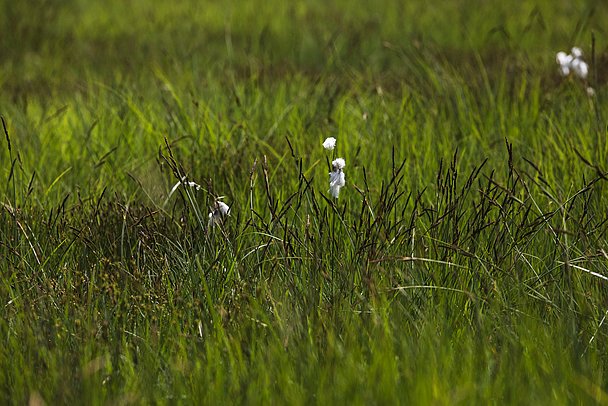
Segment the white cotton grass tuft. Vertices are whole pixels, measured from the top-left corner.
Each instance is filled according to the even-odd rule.
[[[332,162],[332,166],[333,170],[342,170],[345,166],[345,160],[342,158],[338,158],[333,161]]]
[[[326,138],[322,145],[323,145],[324,148],[328,150],[332,150],[335,148],[336,144],[336,138],[332,137],[327,137],[329,138]]]
[[[573,57],[571,55],[567,55],[565,52],[561,51],[559,53],[558,51],[556,58],[556,62],[558,63],[559,67],[560,74],[563,76],[568,76],[570,73],[570,65],[572,61]]]
[[[577,47],[573,47],[571,50],[571,54],[573,58],[578,59],[582,58],[583,53],[582,52],[581,48]]]
[[[559,66],[559,71],[562,76],[569,76],[571,72],[575,75],[583,80],[587,78],[589,71],[588,64],[583,59],[583,53],[581,49],[577,47],[573,47],[570,54],[566,54],[565,52],[561,51],[556,54],[556,61]]]
[[[167,200],[174,194],[179,187],[181,185],[190,187],[198,191],[202,189],[200,185],[195,182],[191,181],[187,181],[187,180],[186,176],[183,176],[180,181],[179,181],[173,186],[168,195]]]
[[[214,227],[215,225],[219,225],[223,222],[225,217],[230,215],[230,207],[225,203],[217,199],[209,214],[209,227]]]
[[[571,66],[573,71],[575,75],[582,79],[586,78],[588,74],[588,67],[587,63],[582,60],[577,58],[572,61]]]
[[[345,186],[345,175],[343,171],[346,164],[344,158],[336,158],[332,163],[332,172],[329,173],[329,178],[330,184],[329,191],[336,200],[339,197],[340,189]]]

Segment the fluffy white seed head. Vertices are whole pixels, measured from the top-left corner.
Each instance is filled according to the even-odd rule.
[[[218,200],[212,208],[209,214],[209,226],[212,227],[216,225],[221,224],[225,217],[230,215],[230,208],[227,204],[223,202]]]
[[[329,173],[330,181],[330,186],[329,191],[335,199],[339,197],[340,189],[345,186],[345,173],[340,170],[336,171],[333,171]]]
[[[343,171],[345,164],[345,160],[342,158],[336,158],[332,163],[332,172],[329,173],[329,191],[335,199],[339,197],[340,189],[345,186],[345,175]]]
[[[572,56],[567,54],[564,52],[558,52],[556,56],[556,62],[558,63],[559,67],[559,71],[562,76],[568,76],[570,73],[571,65],[573,58]]]
[[[588,65],[582,58],[583,54],[581,48],[575,47],[570,51],[573,52],[569,55],[564,52],[558,52],[556,55],[556,61],[559,66],[559,71],[562,76],[568,76],[572,72],[578,77],[582,79],[586,79],[588,75],[589,71]]]
[[[230,214],[230,210],[229,206],[225,203],[221,201],[217,201],[216,204],[216,208],[222,216],[225,216]]]
[[[557,53],[556,58],[556,62],[561,65],[567,65],[571,62],[572,58],[572,56],[565,53],[566,52],[561,51]]]
[[[327,137],[323,143],[323,147],[328,150],[333,150],[335,147],[336,143],[336,139],[333,137]]]
[[[345,166],[345,160],[342,158],[338,158],[332,161],[332,167],[334,171],[341,171]]]
[[[573,47],[571,51],[571,54],[573,58],[578,59],[576,58],[580,58],[583,56],[583,52],[582,52],[581,48],[577,47]]]
[[[586,78],[588,74],[588,67],[587,63],[582,60],[577,58],[573,60],[571,64],[571,68],[575,75],[582,79],[586,79]]]

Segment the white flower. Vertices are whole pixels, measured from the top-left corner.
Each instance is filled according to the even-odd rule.
[[[328,150],[333,150],[335,147],[336,143],[336,139],[333,137],[329,137],[328,139],[327,137],[323,143],[323,147]]]
[[[559,65],[560,74],[563,76],[568,76],[570,72],[570,65],[573,59],[571,55],[568,55],[564,52],[558,52],[556,57],[556,61]]]
[[[590,97],[594,97],[595,95],[595,91],[593,87],[587,87],[586,90],[588,96]]]
[[[332,172],[329,173],[329,177],[330,185],[329,191],[335,199],[339,197],[340,188],[345,186],[345,175],[343,169],[345,166],[345,160],[342,158],[338,158],[332,162]]]
[[[571,66],[571,68],[573,71],[579,78],[584,79],[587,77],[588,73],[588,67],[587,63],[582,60],[583,59],[576,58],[572,61]]]
[[[225,217],[230,215],[230,207],[223,202],[219,200],[215,202],[215,207],[211,208],[211,212],[209,214],[209,227],[212,227],[216,225],[221,224],[224,218]]]
[[[334,171],[337,170],[342,170],[345,166],[345,160],[342,158],[338,158],[333,161],[332,162],[332,166]]]
[[[340,189],[341,187],[345,186],[345,176],[344,172],[340,171],[334,171],[329,174],[330,178],[330,187],[329,191],[335,199],[339,197]]]
[[[568,76],[572,71],[577,76],[582,79],[587,79],[589,69],[587,64],[582,58],[583,54],[581,49],[577,47],[573,47],[570,56],[564,52],[558,52],[556,56],[556,61],[559,66],[559,71],[562,76]]]

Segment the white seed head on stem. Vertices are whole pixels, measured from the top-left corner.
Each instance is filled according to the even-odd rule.
[[[345,160],[342,158],[338,158],[332,161],[332,167],[334,171],[338,170],[342,170],[345,166]]]
[[[336,158],[332,163],[332,172],[329,173],[329,191],[335,199],[339,197],[340,189],[345,186],[345,175],[343,171],[345,164],[345,160],[342,158]]]
[[[559,67],[559,71],[562,76],[568,76],[570,73],[570,66],[573,59],[571,55],[567,55],[566,53],[562,51],[563,52],[558,52],[556,56],[556,62],[558,63]]]
[[[333,137],[327,137],[323,143],[323,147],[328,150],[333,150],[335,147],[336,143],[336,139]]]
[[[581,79],[585,80],[588,76],[589,70],[588,64],[583,59],[583,53],[580,47],[573,47],[570,54],[561,51],[556,54],[556,61],[559,66],[559,71],[562,76],[568,76],[571,72]]]
[[[565,53],[566,52],[561,51],[556,54],[556,62],[561,65],[566,65],[570,63],[572,59],[572,56]]]
[[[572,61],[571,66],[572,69],[575,75],[582,79],[586,79],[588,75],[588,67],[587,63],[582,60],[577,58]]]
[[[209,214],[209,227],[213,227],[222,223],[225,217],[230,215],[230,207],[225,203],[221,201],[217,200],[211,210]]]

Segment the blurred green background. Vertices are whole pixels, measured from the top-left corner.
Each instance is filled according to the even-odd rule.
[[[0,0],[0,110],[13,148],[0,136],[0,273],[0,336],[0,401],[78,404],[134,403],[363,404],[514,404],[606,402],[606,314],[608,251],[606,210],[608,13],[607,1],[472,1],[328,0],[293,1]],[[580,45],[592,70],[586,81],[558,76],[555,53]],[[346,185],[338,200],[326,199],[332,153],[346,158]],[[205,216],[219,194],[232,209],[224,229],[208,229]],[[183,188],[167,197],[181,173],[204,187],[200,190]],[[320,143],[329,135],[339,139],[335,152],[324,151]]]
[[[402,50],[423,49],[440,54],[455,65],[473,63],[480,55],[488,64],[499,64],[506,59],[529,62],[527,69],[546,69],[557,50],[567,49],[576,44],[590,50],[592,31],[599,37],[597,53],[603,56],[606,49],[605,23],[608,19],[608,8],[604,1],[488,1],[484,0],[424,1],[368,0],[304,1],[206,1],[180,0],[170,2],[135,0],[121,1],[53,0],[26,0],[22,1],[3,1],[0,10],[0,52],[2,56],[0,78],[4,96],[21,97],[25,95],[60,95],[88,88],[87,81],[108,84],[144,84],[155,68],[161,68],[172,80],[190,84],[194,90],[209,80],[250,79],[271,80],[296,74],[311,75],[330,74],[345,79],[362,75],[371,81],[403,81],[410,73],[400,54]]]

